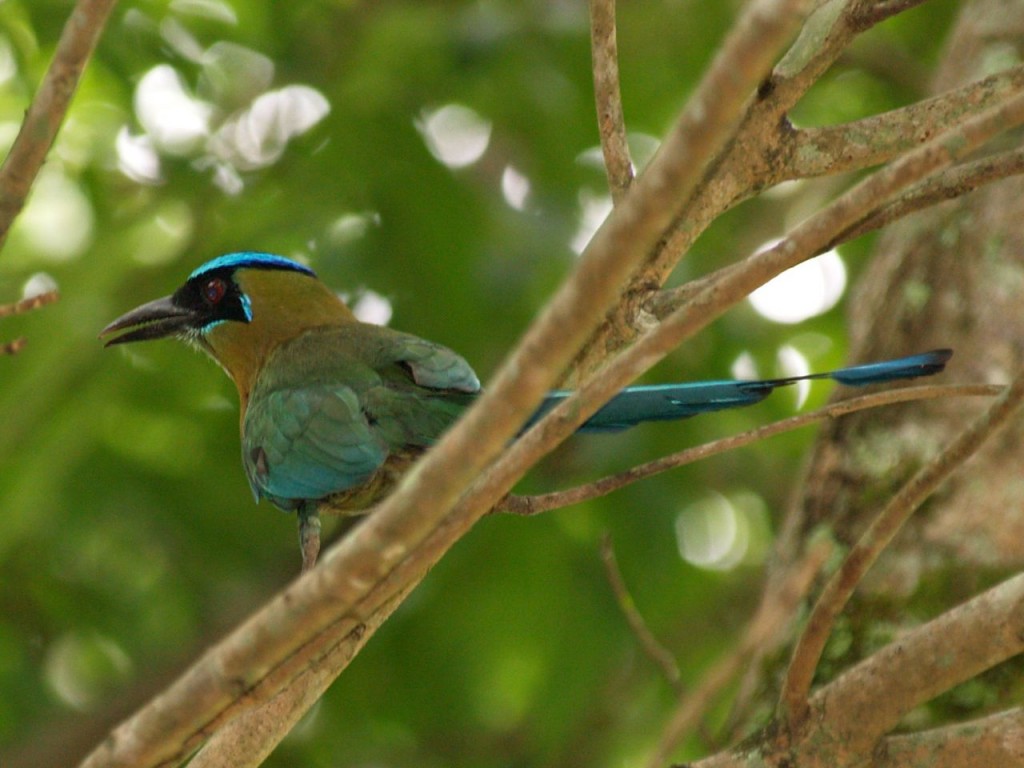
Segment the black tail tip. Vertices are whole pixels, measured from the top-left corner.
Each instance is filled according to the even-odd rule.
[[[936,373],[941,372],[954,353],[953,348],[940,348],[923,354],[930,359],[922,365],[922,368],[930,373]]]

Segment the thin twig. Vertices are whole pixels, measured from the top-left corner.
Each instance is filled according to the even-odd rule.
[[[900,13],[922,4],[928,0],[862,0],[855,11],[855,16],[863,25],[872,26]]]
[[[2,246],[13,220],[22,209],[32,184],[59,130],[84,68],[99,38],[115,0],[79,0],[65,24],[54,57],[30,106],[17,136],[0,170],[0,246]]]
[[[0,305],[0,318],[26,313],[55,302],[59,300],[60,296],[58,291],[49,291],[9,304]]]
[[[988,410],[903,486],[894,496],[853,547],[841,566],[825,586],[794,649],[784,683],[780,702],[781,714],[793,730],[799,731],[806,721],[808,712],[808,696],[816,669],[835,622],[863,577],[907,520],[932,492],[971,456],[1018,411],[1024,399],[1024,371],[1022,371]]]
[[[636,605],[619,568],[610,536],[606,534],[601,540],[601,556],[607,577],[619,607],[645,655],[654,663],[671,686],[677,697],[681,697],[684,692],[680,670],[674,657],[652,632]]]
[[[791,623],[814,578],[832,551],[832,545],[823,539],[810,548],[802,560],[792,568],[777,590],[766,594],[756,613],[747,626],[739,643],[729,654],[714,664],[701,678],[701,682],[691,694],[681,701],[663,731],[656,748],[647,761],[648,768],[663,768],[686,734],[696,727],[721,693],[745,666],[756,649],[766,644],[773,644]]]
[[[530,496],[508,496],[494,511],[522,516],[532,516],[602,497],[629,485],[661,473],[754,443],[782,433],[855,412],[894,404],[939,398],[953,397],[998,396],[1005,388],[997,385],[927,385],[894,389],[855,397],[827,405],[814,411],[794,416],[668,455],[583,485],[549,493]]]
[[[597,120],[608,183],[613,203],[617,204],[626,193],[634,180],[634,170],[629,150],[620,90],[615,11],[616,5],[615,0],[590,0],[591,38],[592,61]]]
[[[29,312],[59,300],[59,293],[55,291],[49,291],[10,304],[0,305],[0,318],[8,317]],[[18,338],[0,345],[0,356],[13,355],[19,353],[25,346],[28,341],[24,338]]]

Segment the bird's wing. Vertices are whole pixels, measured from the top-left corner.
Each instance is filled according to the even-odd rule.
[[[243,463],[254,493],[270,499],[283,508],[293,508],[304,500],[319,499],[357,486],[368,480],[386,459],[389,449],[372,427],[361,405],[360,398],[352,388],[340,385],[319,384],[310,386],[276,389],[254,397],[246,412],[242,441]]]
[[[480,383],[473,369],[462,357],[446,347],[411,335],[390,331],[387,344],[383,345],[381,357],[376,367],[387,378],[387,366],[396,365],[405,370],[416,386],[432,390],[473,394],[480,391]]]
[[[479,389],[479,381],[466,361],[446,347],[385,328],[358,324],[335,329],[323,329],[302,336],[281,347],[265,369],[247,407],[243,427],[243,461],[254,492],[290,509],[303,500],[317,499],[354,489],[370,479],[392,453],[413,454],[432,444],[468,405]]]
[[[481,387],[476,374],[463,358],[444,346],[405,334],[390,331],[387,336],[377,335],[382,341],[378,355],[369,356],[370,363],[378,378],[378,383],[360,392],[360,402],[376,433],[392,449],[422,449],[431,445],[458,417],[473,400]]]

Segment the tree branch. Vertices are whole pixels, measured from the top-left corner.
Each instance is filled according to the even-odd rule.
[[[918,146],[936,134],[935,126],[947,127],[957,125],[982,110],[1005,101],[1024,90],[1024,66],[1016,66],[970,84],[908,106],[841,125],[792,131],[782,136],[786,154],[792,159],[783,167],[779,167],[777,181],[835,174],[860,169],[885,162]]]
[[[926,765],[930,768],[976,768],[980,766],[998,766],[1008,768],[1024,764],[1024,710],[1018,708],[986,717],[918,733],[888,737],[882,741],[881,746],[873,756],[873,768],[902,768],[915,765]]]
[[[866,0],[858,5],[856,17],[866,26],[874,25],[893,16],[920,5],[928,0]]]
[[[32,102],[10,151],[0,168],[0,247],[4,242],[13,221],[23,207],[29,191],[62,123],[84,67],[96,45],[115,0],[79,0],[65,25],[53,59]]]
[[[808,19],[798,39],[773,73],[772,90],[775,103],[771,107],[780,115],[789,111],[830,66],[834,63],[855,37],[888,18],[927,0],[904,0],[900,2],[880,2],[876,0],[825,0]]]
[[[213,732],[210,739],[189,763],[189,768],[219,768],[226,765],[235,768],[255,768],[263,763],[276,746],[325,692],[336,677],[332,670],[342,668],[359,652],[375,631],[401,603],[412,589],[411,584],[409,590],[395,595],[390,601],[368,619],[374,625],[364,624],[352,628],[340,641],[318,652],[311,649],[303,653],[302,669],[291,682],[261,705],[242,713]]]
[[[962,196],[988,183],[1024,173],[1024,150],[1016,149],[991,155],[975,161],[962,164],[932,176],[912,187],[902,196],[878,208],[842,233],[830,244],[830,248],[855,239],[866,233],[880,229],[906,216],[942,202]]]
[[[1024,650],[1024,575],[1017,575],[929,622],[912,630],[844,673],[813,696],[810,705],[815,727],[813,736],[797,749],[812,754],[870,754],[881,737],[893,729],[908,711]],[[966,731],[945,731],[947,750],[950,736],[964,737]],[[924,744],[936,744],[935,733],[923,739]],[[1020,765],[1022,756],[1018,745],[1015,764]],[[972,765],[1006,765],[999,762],[989,763],[982,761]]]
[[[618,204],[633,182],[634,170],[629,151],[620,91],[615,12],[616,0],[590,0],[591,38],[592,61],[597,120],[608,183],[613,203]]]
[[[865,756],[871,754],[871,764],[880,768],[897,768],[920,764],[935,768],[967,768],[1024,765],[1021,737],[1024,733],[1024,710],[1016,709],[969,722],[913,734],[884,737],[915,707],[1024,650],[1024,576],[1018,575],[900,637],[817,692],[810,701],[814,726],[801,741],[791,742],[782,737],[762,741],[759,749],[737,748],[711,756],[694,764],[694,768],[750,768],[783,761],[795,765],[839,767],[864,764]]]

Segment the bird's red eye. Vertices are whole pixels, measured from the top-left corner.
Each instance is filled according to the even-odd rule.
[[[219,278],[212,278],[203,287],[203,295],[207,303],[212,306],[218,304],[223,298],[227,291],[227,287],[225,281]]]

